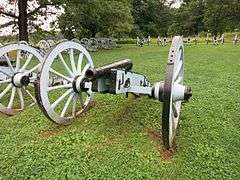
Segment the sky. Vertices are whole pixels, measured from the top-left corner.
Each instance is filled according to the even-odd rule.
[[[56,12],[58,14],[56,15],[48,14],[46,20],[45,17],[38,17],[38,24],[41,24],[42,21],[45,24],[41,25],[41,28],[48,31],[51,30],[50,23],[55,21],[59,15],[63,12],[63,8],[62,10],[58,10],[55,8],[49,7],[48,10],[52,12]],[[17,15],[18,13],[17,9],[14,4],[12,5],[8,3],[8,0],[0,0],[0,7],[3,7],[5,11],[10,12],[16,12]],[[8,28],[4,28],[0,29],[0,36],[7,35],[15,34],[18,32],[14,32],[13,29],[14,29],[13,26],[9,26]],[[14,19],[11,18],[2,16],[1,14],[0,17],[0,25],[3,24],[4,24]],[[31,7],[28,9],[33,9],[38,6],[36,3],[36,1],[34,1],[27,4]]]
[[[47,20],[44,19],[44,17],[40,18],[39,16],[39,22],[43,21],[45,22],[42,26],[41,24],[41,28],[48,31],[51,30],[50,23],[56,20],[58,15],[59,15],[64,11],[62,10],[57,10],[54,8],[49,8],[50,12],[51,11],[57,12],[57,15],[52,15],[52,14],[47,16]],[[16,15],[18,13],[16,9],[15,11],[15,5],[12,5],[8,4],[7,0],[0,0],[0,7],[4,7],[4,10],[14,12],[16,11]],[[15,34],[18,33],[13,31],[13,26],[9,26],[8,28],[4,28],[0,29],[0,36]],[[0,17],[0,25],[3,24],[4,24],[12,20],[12,19],[8,17],[3,17],[1,14]],[[172,6],[177,8],[181,5],[180,4],[179,0],[177,0],[177,2]],[[36,2],[32,1],[34,2],[29,4],[30,5],[30,9],[34,9],[32,7],[36,6]]]
[[[178,8],[180,7],[181,3],[180,1],[182,0],[177,0],[175,4],[173,4],[173,7]],[[170,1],[171,0],[169,0],[169,1]]]

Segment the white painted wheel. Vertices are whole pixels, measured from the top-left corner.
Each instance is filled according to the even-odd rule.
[[[87,50],[83,46],[78,43],[71,41],[63,42],[55,46],[46,56],[38,76],[38,82],[37,95],[38,103],[41,108],[45,114],[48,118],[56,123],[61,124],[68,124],[76,117],[87,110],[89,106],[93,96],[91,89],[91,82],[85,82],[85,74],[86,70],[90,68],[94,68],[93,62],[91,57]]]
[[[115,39],[110,38],[109,41],[109,47],[112,49],[117,47],[117,44]]]
[[[80,41],[82,46],[87,49],[89,48],[89,39],[87,38],[82,38],[81,41]]]
[[[72,40],[72,41],[77,43],[81,44],[80,40],[76,38],[75,38],[73,39]]]
[[[174,37],[171,48],[170,47],[168,62],[166,69],[166,75],[164,84],[163,97],[163,101],[162,124],[162,131],[164,144],[167,148],[171,148],[173,144],[173,142],[179,122],[181,104],[184,98],[184,93],[185,87],[183,86],[184,74],[184,52],[183,41],[181,37],[177,36],[178,37]]]
[[[9,115],[13,115],[20,111],[25,109],[25,107],[33,105],[36,101],[32,94],[34,83],[36,79],[36,72],[40,66],[40,62],[42,62],[43,58],[39,52],[34,48],[23,43],[16,44],[11,44],[0,47],[0,56],[2,61],[5,61],[6,65],[1,67],[0,68],[1,77],[0,82],[0,112]],[[26,57],[21,55],[25,53]]]
[[[46,52],[51,48],[50,44],[45,40],[43,40],[39,41],[39,43],[37,45],[38,47]]]
[[[97,39],[93,38],[90,38],[89,41],[89,50],[92,51],[97,51],[98,49],[98,45],[99,47]]]
[[[29,45],[28,42],[24,41],[19,41],[19,44]]]
[[[52,47],[56,44],[54,41],[55,40],[49,39],[48,38],[47,42],[51,48]]]
[[[62,39],[58,41],[57,41],[56,45],[57,44],[64,42],[67,42],[69,40],[67,39]]]

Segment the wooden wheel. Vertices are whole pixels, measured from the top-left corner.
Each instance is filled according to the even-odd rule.
[[[162,131],[163,139],[165,147],[170,148],[172,147],[174,139],[179,122],[181,106],[182,101],[187,100],[192,96],[191,89],[190,89],[183,86],[184,76],[184,52],[183,41],[180,36],[176,36],[173,40],[172,45],[169,52],[168,63],[166,69],[166,75],[164,83],[163,92],[163,101],[162,124]]]
[[[32,94],[31,89],[33,90],[34,83],[36,79],[36,72],[40,65],[43,60],[42,55],[34,48],[22,43],[17,44],[13,44],[2,46],[0,49],[0,57],[2,57],[2,61],[5,61],[6,65],[1,67],[0,72],[5,76],[1,76],[0,83],[0,112],[1,112],[7,115],[13,115],[20,111],[24,110],[25,107],[33,105],[36,101]],[[26,56],[22,56],[23,53]]]
[[[91,83],[86,81],[85,74],[88,69],[94,67],[93,62],[90,55],[84,47],[78,43],[71,41],[67,41],[69,42],[64,42],[57,45],[47,54],[40,70],[38,77],[38,84],[36,89],[37,93],[37,97],[38,103],[40,107],[48,118],[54,122],[60,124],[68,124],[76,117],[87,110],[93,97],[93,94],[91,90]]]

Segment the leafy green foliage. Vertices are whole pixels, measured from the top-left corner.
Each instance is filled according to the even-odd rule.
[[[204,5],[203,0],[200,0],[196,1],[192,1],[182,5],[180,8],[175,10],[173,14],[174,16],[174,20],[172,24],[170,25],[169,30],[169,34],[178,34],[188,36],[197,34],[203,31],[204,31],[204,25],[203,21],[204,15]]]
[[[79,38],[85,37],[105,36],[120,37],[120,36],[130,32],[132,30],[132,26],[131,5],[128,1],[124,0],[118,1],[109,1],[105,0],[101,1],[94,0],[88,1],[90,0],[85,0],[83,1],[72,2],[67,2],[65,8],[65,14],[60,17],[59,20],[60,27],[64,35],[68,38],[78,37]]]
[[[132,12],[134,19],[134,34],[138,35],[139,36],[144,36],[151,35],[156,37],[159,35],[166,36],[167,34],[168,29],[169,25],[171,22],[170,12],[170,8],[166,5],[167,0],[133,0],[133,8]]]
[[[221,34],[227,31],[232,32],[240,28],[239,20],[240,18],[240,4],[238,0],[229,1],[227,0],[184,0],[180,8],[176,9],[170,6],[169,1],[163,0],[156,0],[108,1],[93,1],[84,0],[80,1],[66,1],[65,14],[60,17],[60,26],[62,31],[67,38],[80,37],[108,36],[121,37],[127,35],[134,37],[139,36],[141,37],[150,35],[155,37],[159,36],[179,35],[190,36],[209,31],[214,35]]]
[[[175,11],[174,22],[169,29],[170,33],[173,34],[179,33],[185,35],[191,35],[196,34],[203,31],[209,31],[215,35],[223,33],[227,31],[234,31],[235,29],[239,29],[240,9],[240,4],[238,0],[228,1],[230,0],[183,0],[183,4],[180,8]]]

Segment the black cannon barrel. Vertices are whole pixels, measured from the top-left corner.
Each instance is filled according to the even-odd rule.
[[[110,64],[105,65],[101,67],[95,68],[91,68],[86,71],[86,77],[90,79],[94,79],[102,77],[106,77],[110,75],[112,69],[118,69],[131,70],[133,66],[132,61],[129,59],[124,59],[126,60],[122,60],[114,62]]]

